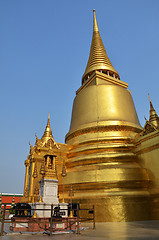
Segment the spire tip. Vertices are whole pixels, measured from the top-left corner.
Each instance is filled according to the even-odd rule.
[[[99,31],[97,23],[96,14],[95,13],[95,9],[93,9],[93,13],[94,17],[92,18],[94,18],[93,31],[94,32],[99,32]]]
[[[150,94],[148,92],[149,102],[151,102]]]

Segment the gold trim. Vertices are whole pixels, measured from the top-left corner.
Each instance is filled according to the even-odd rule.
[[[142,142],[145,142],[145,141],[149,140],[155,137],[159,136],[159,131],[157,131],[157,132],[156,131],[154,132],[149,134],[150,135],[142,136],[142,139],[139,139],[136,141],[136,146],[140,145]],[[155,132],[156,132],[156,133]]]
[[[107,195],[110,189],[110,193],[114,188],[114,192],[119,192],[120,194],[120,189],[118,188],[123,188],[123,190],[127,191],[127,187],[128,188],[132,190],[135,189],[136,191],[141,190],[141,186],[143,188],[148,188],[151,183],[151,180],[147,179],[143,179],[145,180],[137,180],[139,181],[131,180],[123,180],[111,182],[106,181],[104,182],[92,183],[94,182],[88,183],[78,183],[72,184],[74,190],[76,194],[75,198],[80,191],[86,190],[85,191],[97,189],[96,190],[102,193],[104,193],[104,191]],[[69,184],[65,184],[65,191],[69,191],[70,187],[70,185]],[[62,184],[59,184],[59,192],[62,192]],[[102,189],[102,192],[101,191]],[[106,190],[106,192],[105,191]]]
[[[100,78],[102,80],[118,85],[122,87],[127,88],[128,86],[128,84],[120,80],[116,79],[109,75],[107,75],[104,73],[102,73],[100,72],[96,70],[90,75],[89,79],[87,79],[85,83],[83,83],[81,87],[76,91],[76,95],[84,88],[86,88],[91,82],[97,78]]]
[[[75,137],[86,133],[95,132],[113,131],[127,131],[127,130],[131,131],[135,131],[137,133],[141,132],[141,130],[139,128],[125,125],[110,125],[106,126],[102,126],[90,127],[83,129],[78,130],[74,132],[69,135],[69,133],[67,134],[65,138],[65,142],[70,140],[71,139]]]
[[[156,144],[150,147],[145,148],[136,152],[137,155],[140,154],[149,152],[154,150],[158,148],[159,148],[159,144]]]
[[[132,162],[136,157],[136,155],[135,154],[130,156],[126,155],[127,156],[123,155],[115,156],[116,157],[112,156],[106,156],[99,158],[92,158],[92,157],[88,159],[80,160],[72,162],[71,163],[71,159],[70,158],[68,163],[67,161],[67,167],[68,169],[71,168],[79,166],[91,165],[105,163],[109,163],[111,159],[111,163],[115,163],[115,162],[119,163],[119,159],[120,159],[120,163],[127,162]]]

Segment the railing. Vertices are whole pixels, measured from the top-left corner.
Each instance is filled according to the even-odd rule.
[[[79,204],[77,204],[77,208],[75,209],[73,209],[73,211],[77,211],[77,216],[72,218],[68,217],[69,218],[65,218],[65,220],[69,223],[70,229],[71,231],[71,228],[72,224],[76,223],[77,225],[77,229],[76,233],[79,234],[80,234],[80,224],[81,222],[85,222],[92,221],[93,223],[93,229],[95,229],[95,209],[93,204],[93,208],[89,209],[81,209],[79,208]],[[15,209],[13,210],[19,211],[34,211],[32,212],[39,211],[50,211],[50,217],[47,217],[47,219],[49,219],[50,224],[50,228],[48,229],[50,233],[50,237],[52,235],[53,231],[53,224],[61,223],[65,223],[64,222],[64,218],[58,218],[54,216],[52,215],[58,210],[54,209],[55,205],[51,204],[51,209],[29,209],[23,208]],[[14,209],[12,208],[6,208],[9,204],[5,203],[0,206],[4,205],[3,206],[3,208],[1,208],[2,213],[2,217],[0,221],[2,223],[1,225],[1,229],[0,236],[3,236],[4,230],[4,224],[7,223],[16,223],[16,221],[11,220],[13,219],[5,218],[7,210],[8,211],[12,210]],[[80,211],[87,211],[89,212],[87,213],[92,215],[92,217],[84,217],[86,218],[80,217]],[[30,217],[28,223],[39,223],[34,218]],[[64,209],[60,208],[60,211],[65,210],[65,211],[69,209]],[[22,221],[17,221],[17,223],[25,223]],[[40,221],[40,223],[49,223],[45,221],[43,222]]]

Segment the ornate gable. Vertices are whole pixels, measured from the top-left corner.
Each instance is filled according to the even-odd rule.
[[[142,136],[144,136],[157,130],[158,128],[153,125],[153,124],[146,120],[146,122],[142,132]]]
[[[50,148],[50,149],[54,148],[59,149],[59,147],[53,138],[50,138],[44,145],[44,147]]]
[[[43,144],[42,140],[38,138],[36,134],[35,133],[36,138],[35,147],[38,148],[43,146]]]

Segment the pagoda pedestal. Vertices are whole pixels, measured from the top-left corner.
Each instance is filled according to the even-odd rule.
[[[33,206],[36,211],[38,219],[39,218],[46,218],[51,217],[51,205],[53,205],[53,210],[54,208],[53,215],[56,215],[55,210],[58,206],[61,210],[59,210],[61,216],[64,217],[68,217],[68,204],[66,203],[59,203],[58,194],[58,180],[56,179],[45,179],[45,178],[40,181],[40,195],[42,198],[43,202],[38,202],[34,204],[33,205]],[[40,210],[36,210],[37,209],[42,209]]]
[[[56,204],[56,206],[59,202],[58,195],[58,180],[56,179],[45,179],[45,178],[40,181],[40,194],[44,203],[47,204]]]

